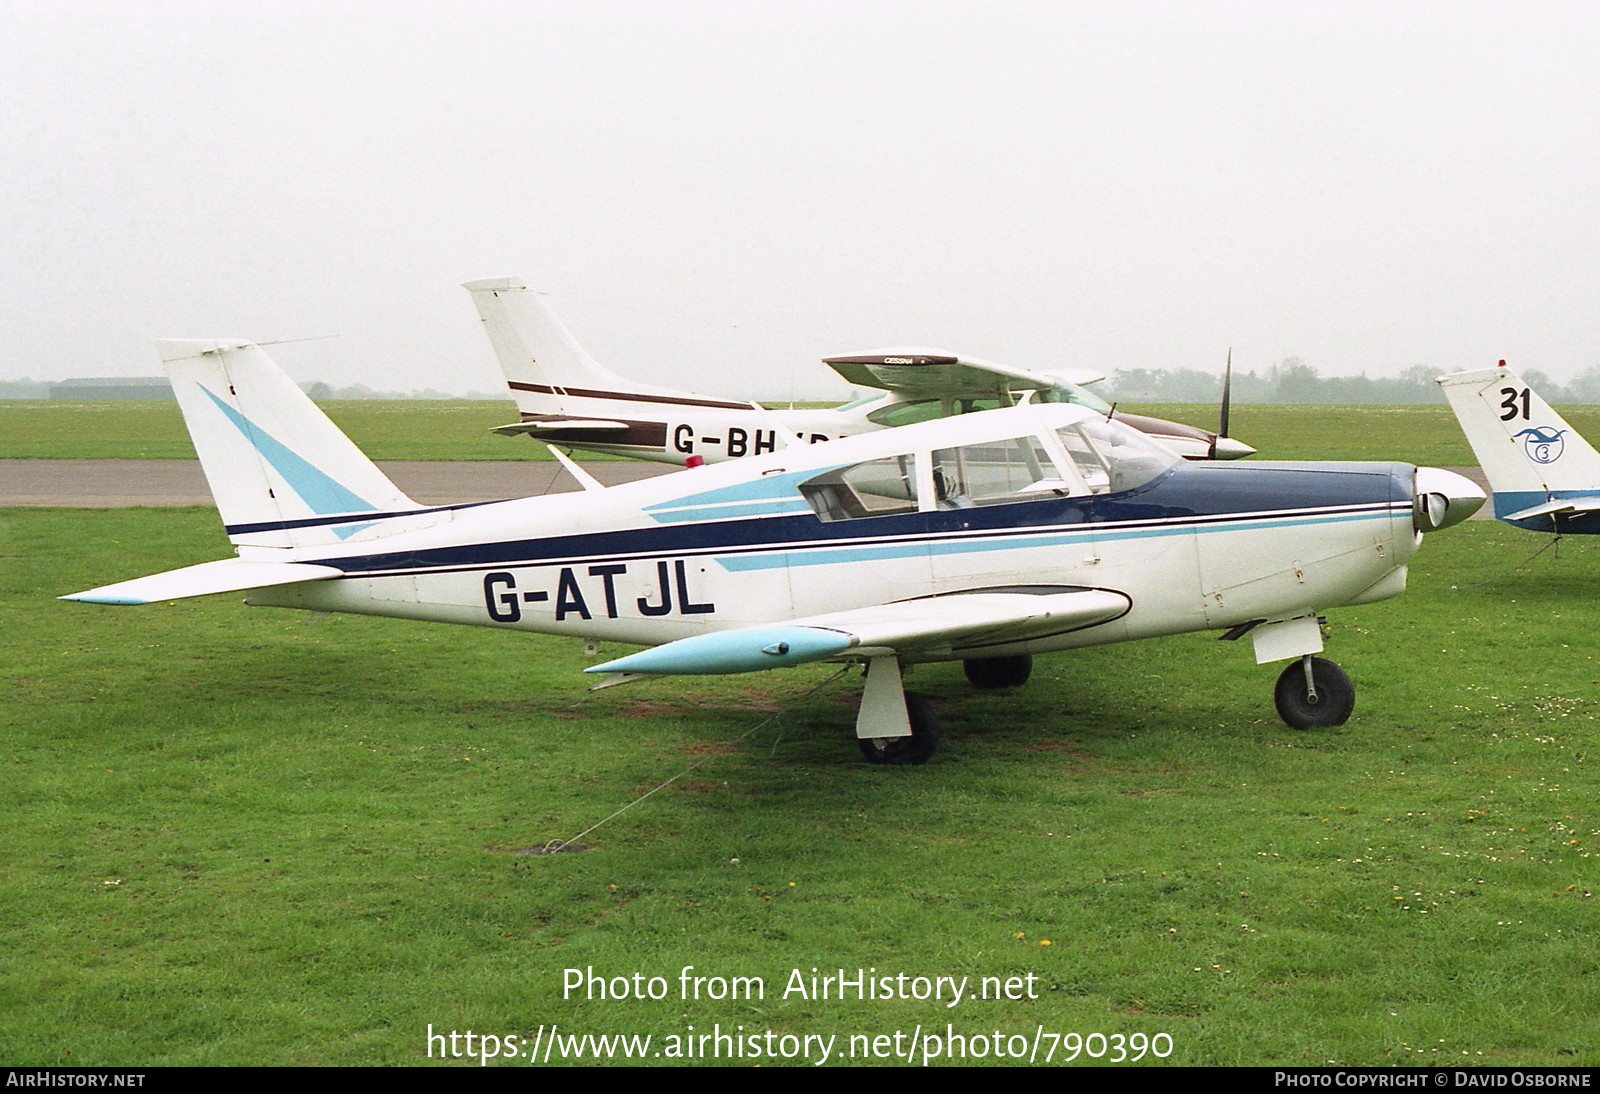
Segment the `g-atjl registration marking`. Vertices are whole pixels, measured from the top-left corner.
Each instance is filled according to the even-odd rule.
[[[604,618],[617,619],[624,613],[645,617],[706,614],[716,611],[713,602],[696,602],[690,592],[686,561],[681,559],[654,561],[654,591],[644,596],[618,599],[616,579],[631,572],[628,563],[593,564],[586,567],[561,566],[553,587],[529,588],[519,586],[517,574],[507,571],[488,572],[483,579],[485,606],[491,621],[514,624],[522,619],[525,605],[554,603],[554,619],[559,622],[571,617],[589,621],[602,612]]]

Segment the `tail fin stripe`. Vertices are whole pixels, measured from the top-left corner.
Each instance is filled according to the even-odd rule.
[[[372,513],[376,507],[352,492],[265,431],[201,384],[202,390],[254,448],[313,511],[319,514]]]

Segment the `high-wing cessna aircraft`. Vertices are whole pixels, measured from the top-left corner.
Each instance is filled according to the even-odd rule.
[[[1439,382],[1491,486],[1494,517],[1525,529],[1566,534],[1600,534],[1600,455],[1502,361],[1497,368],[1468,371],[1440,377]]]
[[[934,750],[938,728],[926,705],[903,694],[903,663],[960,660],[976,686],[1020,685],[1037,653],[1206,629],[1252,635],[1258,662],[1292,659],[1274,695],[1281,715],[1294,726],[1342,724],[1354,703],[1349,677],[1323,658],[1318,612],[1398,595],[1422,533],[1462,520],[1481,504],[1482,492],[1459,475],[1405,464],[1189,464],[1139,432],[1075,404],[1028,405],[923,423],[604,488],[575,467],[582,493],[427,508],[402,495],[255,345],[234,341],[163,341],[160,349],[237,557],[107,585],[63,599],[132,605],[219,592],[248,591],[249,604],[406,617],[653,646],[588,669],[614,683],[653,675],[735,673],[822,661],[859,661],[867,667],[856,731],[865,756],[877,763],[922,763]]]
[[[586,353],[542,299],[516,278],[499,278],[466,282],[522,418],[495,431],[588,450],[682,465],[692,456],[706,463],[776,451],[801,442],[812,443],[974,411],[1027,403],[1074,403],[1111,416],[1151,436],[1189,459],[1234,459],[1256,451],[1242,442],[1179,423],[1117,412],[1082,386],[1105,378],[1093,369],[1028,371],[930,349],[890,350],[823,359],[850,384],[885,392],[831,409],[766,410],[754,403],[708,398],[697,394],[636,383],[607,370]]]

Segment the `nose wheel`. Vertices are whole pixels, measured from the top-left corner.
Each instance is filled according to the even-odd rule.
[[[1284,722],[1297,729],[1306,729],[1337,726],[1345,723],[1353,710],[1355,691],[1349,677],[1338,664],[1320,657],[1306,655],[1288,665],[1280,675],[1274,689],[1275,706]]]

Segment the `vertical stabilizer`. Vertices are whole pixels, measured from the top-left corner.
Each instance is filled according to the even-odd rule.
[[[1545,530],[1557,530],[1548,518],[1558,512],[1592,508],[1571,502],[1600,495],[1600,454],[1514,372],[1503,366],[1453,374],[1438,380],[1489,482],[1497,518],[1517,522],[1540,519]]]
[[[527,414],[595,416],[595,404],[581,400],[625,401],[631,396],[679,396],[683,393],[626,380],[603,367],[586,352],[538,294],[529,290],[521,279],[495,278],[465,282],[519,410]]]
[[[230,540],[239,546],[291,547],[340,542],[372,526],[376,519],[417,508],[306,396],[257,345],[233,340],[163,340],[157,344]]]

